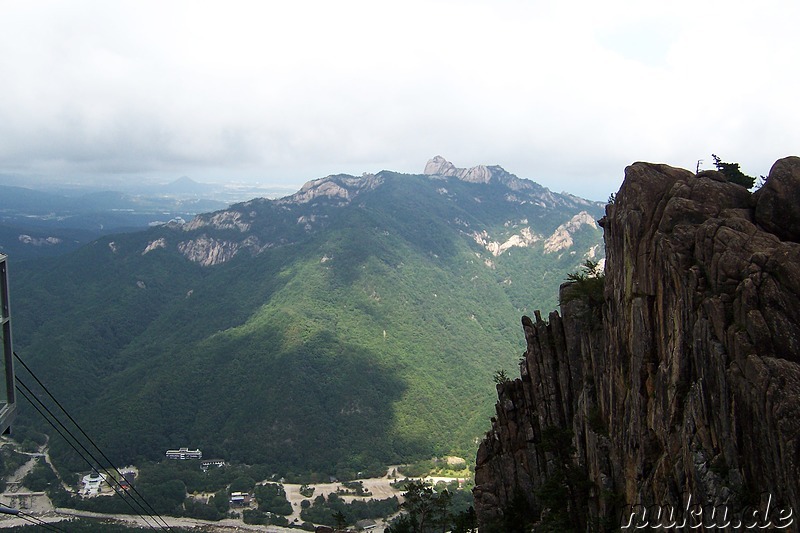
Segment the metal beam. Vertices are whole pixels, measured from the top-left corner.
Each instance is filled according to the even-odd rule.
[[[5,389],[4,394],[0,395],[0,433],[7,433],[16,413],[16,399],[14,365],[14,357],[12,340],[8,272],[7,255],[0,254],[0,323],[2,334],[2,361],[5,378]]]

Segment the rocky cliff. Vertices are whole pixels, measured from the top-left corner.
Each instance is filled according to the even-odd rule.
[[[484,531],[503,530],[537,524],[544,530],[605,530],[619,527],[635,513],[653,526],[655,509],[674,510],[676,520],[702,505],[708,530],[726,509],[730,518],[755,509],[786,525],[790,508],[796,528],[800,511],[800,176],[800,158],[790,156],[775,163],[764,186],[753,194],[714,171],[696,174],[664,165],[637,163],[625,169],[625,181],[600,222],[605,229],[606,265],[599,295],[592,300],[590,279],[561,286],[561,312],[521,320],[528,346],[520,365],[520,378],[499,384],[496,414],[477,455],[475,505]]]

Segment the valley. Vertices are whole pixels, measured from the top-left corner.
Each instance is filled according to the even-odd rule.
[[[104,235],[68,254],[15,263],[12,297],[16,352],[67,407],[115,463],[145,465],[161,459],[166,449],[189,445],[233,465],[246,465],[287,480],[301,477],[316,482],[385,474],[385,466],[450,455],[472,459],[492,413],[493,374],[516,368],[525,343],[515,324],[534,308],[556,306],[558,286],[588,259],[602,261],[600,203],[555,193],[497,167],[457,168],[432,159],[424,174],[410,175],[385,171],[360,177],[336,175],[308,182],[295,194],[275,200],[256,198],[216,211],[131,232]],[[59,435],[51,435],[50,454],[61,472],[81,472],[87,466]],[[50,432],[24,405],[14,429],[21,435]],[[29,384],[34,380],[20,370],[20,378]]]

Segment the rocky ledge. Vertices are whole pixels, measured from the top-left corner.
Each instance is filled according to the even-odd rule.
[[[708,521],[710,508],[728,512],[728,520],[754,510],[770,517],[773,528],[793,518],[796,528],[800,511],[800,158],[791,157],[776,161],[763,187],[754,194],[714,172],[695,173],[663,165],[636,163],[626,169],[624,183],[600,222],[605,229],[606,267],[598,298],[591,298],[589,283],[563,284],[561,313],[522,319],[527,344],[519,379],[498,384],[497,412],[477,454],[475,502],[482,532],[532,526],[546,530],[613,530],[633,518],[654,525],[654,510],[674,510],[676,521],[702,506]]]

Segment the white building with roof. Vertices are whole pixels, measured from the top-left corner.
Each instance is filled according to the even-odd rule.
[[[101,493],[103,484],[105,484],[107,476],[106,474],[94,471],[82,477],[82,485],[81,494],[85,496],[95,496]]]
[[[188,459],[202,459],[202,452],[198,449],[190,450],[186,447],[182,447],[177,450],[166,450],[166,457],[169,459],[187,460]]]

